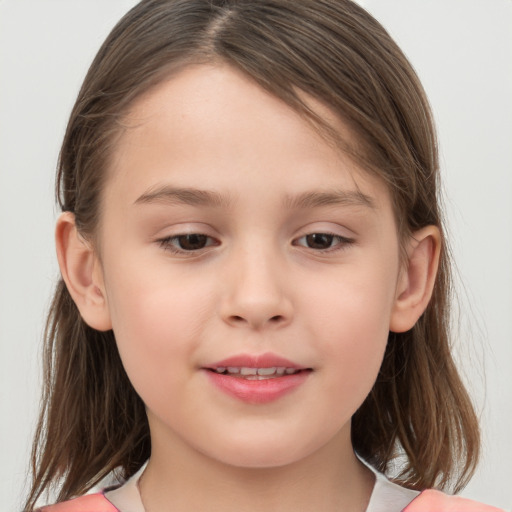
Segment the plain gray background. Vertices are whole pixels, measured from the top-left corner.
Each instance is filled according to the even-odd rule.
[[[479,470],[463,494],[468,497],[512,509],[512,444],[511,437],[512,409],[512,0],[362,0],[363,5],[379,19],[397,40],[417,70],[429,95],[438,124],[447,209],[452,243],[460,275],[460,330],[455,342],[463,372],[481,412],[484,454]],[[53,175],[65,124],[85,72],[105,36],[135,0],[0,0],[0,395],[2,419],[0,423],[0,498],[3,510],[20,510],[27,469],[28,456],[38,403],[40,371],[40,344],[45,314],[58,271],[53,246],[53,230],[56,214],[53,198]]]

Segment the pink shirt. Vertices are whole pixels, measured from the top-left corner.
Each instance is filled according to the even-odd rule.
[[[505,512],[501,509],[456,496],[450,496],[435,490],[427,490],[422,492],[410,490],[393,483],[383,475],[374,471],[376,478],[375,483],[366,512]],[[145,512],[138,488],[139,479],[145,468],[145,464],[139,471],[120,487],[101,493],[87,495],[68,501],[51,506],[44,507],[37,512]]]

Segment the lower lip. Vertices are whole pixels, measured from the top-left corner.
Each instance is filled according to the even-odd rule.
[[[271,402],[277,400],[287,394],[298,388],[308,377],[311,371],[301,371],[295,374],[261,380],[249,380],[239,377],[235,377],[206,370],[208,376],[215,386],[222,391],[244,402],[252,404],[262,404]]]

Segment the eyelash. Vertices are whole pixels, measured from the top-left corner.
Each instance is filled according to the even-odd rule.
[[[173,253],[174,254],[189,254],[198,253],[204,249],[213,246],[220,245],[213,238],[207,235],[200,233],[188,233],[168,237],[158,240],[159,245],[165,250]],[[183,239],[187,237],[200,237],[206,239],[206,245],[197,249],[186,249],[177,247],[174,243],[180,243],[180,239]]]
[[[200,233],[192,233],[188,234],[181,234],[164,238],[157,241],[164,250],[169,251],[174,254],[189,255],[200,252],[209,247],[221,245],[220,243],[210,236]],[[336,252],[342,250],[355,243],[354,239],[349,238],[329,232],[313,232],[302,236],[293,241],[291,245],[304,247],[320,254]],[[330,246],[326,248],[315,248],[299,243],[302,240],[314,236],[331,237]],[[205,245],[196,249],[185,249],[182,247],[177,247],[176,244],[181,244],[182,240],[187,237],[199,237],[205,241]],[[335,245],[331,245],[335,242]]]
[[[320,232],[313,232],[303,236],[295,240],[294,241],[293,245],[298,245],[312,250],[317,253],[323,254],[326,253],[330,253],[346,249],[349,246],[355,243],[355,240],[347,237],[328,232],[318,231]],[[324,249],[310,247],[297,243],[301,240],[313,236],[319,236],[326,236],[331,238],[331,243],[338,242],[329,247]]]

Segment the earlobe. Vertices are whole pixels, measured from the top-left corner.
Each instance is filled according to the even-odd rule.
[[[395,300],[391,316],[389,330],[395,332],[404,332],[412,328],[425,310],[431,298],[438,268],[441,248],[441,238],[439,229],[432,225],[421,229],[411,235],[407,252],[407,260],[399,279]]]
[[[58,260],[62,276],[73,300],[78,308],[83,319],[90,327],[104,332],[112,328],[101,268],[97,255],[89,243],[81,236],[76,227],[74,214],[65,211],[59,217],[56,227],[56,244]]]

